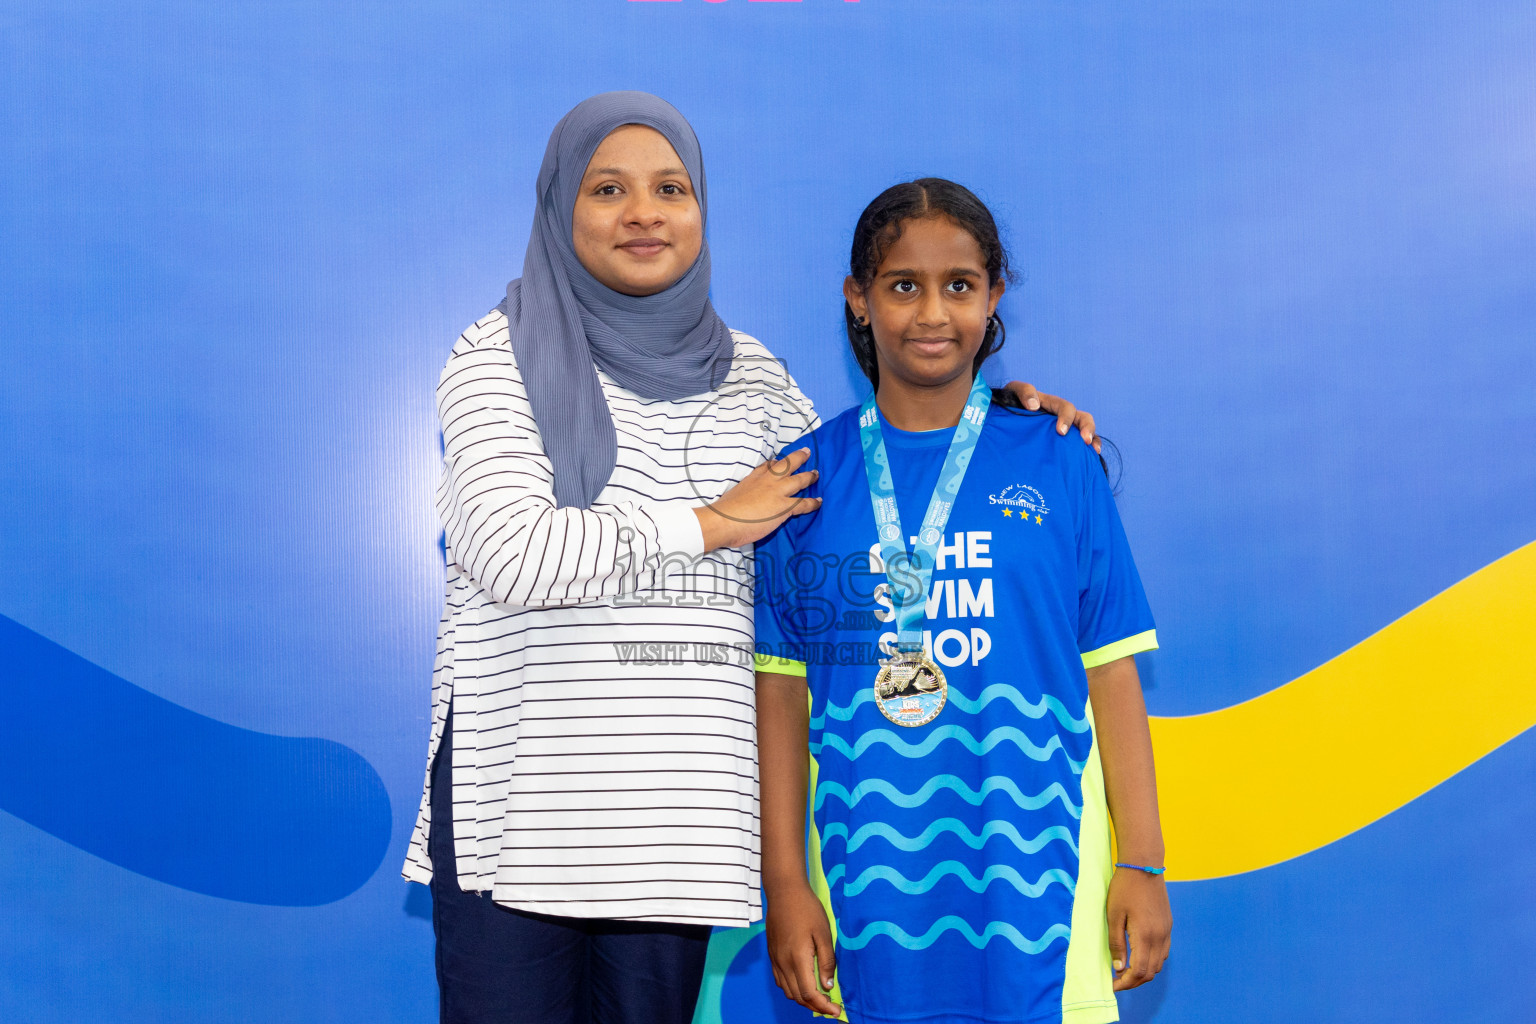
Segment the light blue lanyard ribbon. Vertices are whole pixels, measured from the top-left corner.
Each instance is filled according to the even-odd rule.
[[[897,504],[891,470],[874,395],[862,405],[859,422],[865,468],[883,560],[889,583],[888,592],[894,607],[898,650],[909,652],[922,651],[922,625],[938,547],[984,423],[991,400],[991,390],[978,373],[953,436],[937,484],[929,502],[914,550],[909,554]]]

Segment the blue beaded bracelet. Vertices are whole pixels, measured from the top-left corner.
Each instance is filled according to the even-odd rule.
[[[1161,875],[1166,871],[1165,867],[1154,867],[1123,863],[1116,863],[1113,867],[1138,870],[1153,876]]]

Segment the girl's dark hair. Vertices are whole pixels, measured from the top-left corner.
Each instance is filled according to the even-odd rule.
[[[861,289],[867,290],[873,283],[879,267],[891,245],[900,238],[906,221],[937,216],[947,217],[974,237],[983,255],[990,286],[1016,280],[992,213],[973,192],[959,184],[944,178],[926,177],[888,187],[866,207],[855,226],[850,257],[850,274]],[[871,327],[859,324],[846,300],[844,308],[846,335],[859,368],[878,391],[878,366]],[[973,362],[973,374],[1006,343],[1006,329],[999,315],[990,318],[983,342]],[[993,404],[1028,415],[1016,394],[1005,388],[993,389]],[[1118,448],[1101,434],[1100,440],[1111,452],[1118,469],[1120,462]],[[1108,464],[1102,455],[1098,459],[1109,477]],[[1112,490],[1118,491],[1119,472],[1115,473]]]
[[[1014,279],[1008,256],[992,214],[981,200],[965,187],[947,179],[927,177],[889,187],[866,207],[855,226],[850,259],[850,274],[861,289],[869,289],[889,247],[900,238],[906,221],[938,216],[948,218],[972,235],[982,252],[991,287]],[[850,306],[845,302],[845,324],[848,341],[861,371],[878,389],[878,367],[871,328],[859,325]],[[973,372],[1002,347],[1007,337],[1001,318],[994,316],[989,322],[984,341],[975,358]]]

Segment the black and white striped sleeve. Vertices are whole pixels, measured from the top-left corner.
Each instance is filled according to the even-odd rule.
[[[528,607],[560,607],[601,600],[647,588],[670,566],[692,562],[703,554],[703,535],[692,507],[684,502],[638,502],[603,506],[603,511],[555,506],[552,473],[509,347],[472,335],[473,327],[451,353],[437,391],[444,446],[444,467],[437,503],[450,558],[497,603]]]

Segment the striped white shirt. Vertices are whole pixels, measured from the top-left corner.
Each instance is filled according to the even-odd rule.
[[[758,791],[755,738],[751,551],[724,549],[706,553],[693,508],[718,497],[766,458],[819,424],[810,404],[781,365],[754,339],[736,332],[733,364],[720,390],[676,401],[643,399],[599,374],[617,434],[617,464],[607,485],[589,509],[554,507],[552,475],[510,347],[506,317],[495,310],[464,332],[447,361],[437,392],[446,455],[437,501],[447,547],[446,595],[434,670],[428,780],[403,873],[408,880],[429,882],[430,771],[452,703],[454,846],[459,885],[510,907],[547,914],[740,926],[760,919]]]

